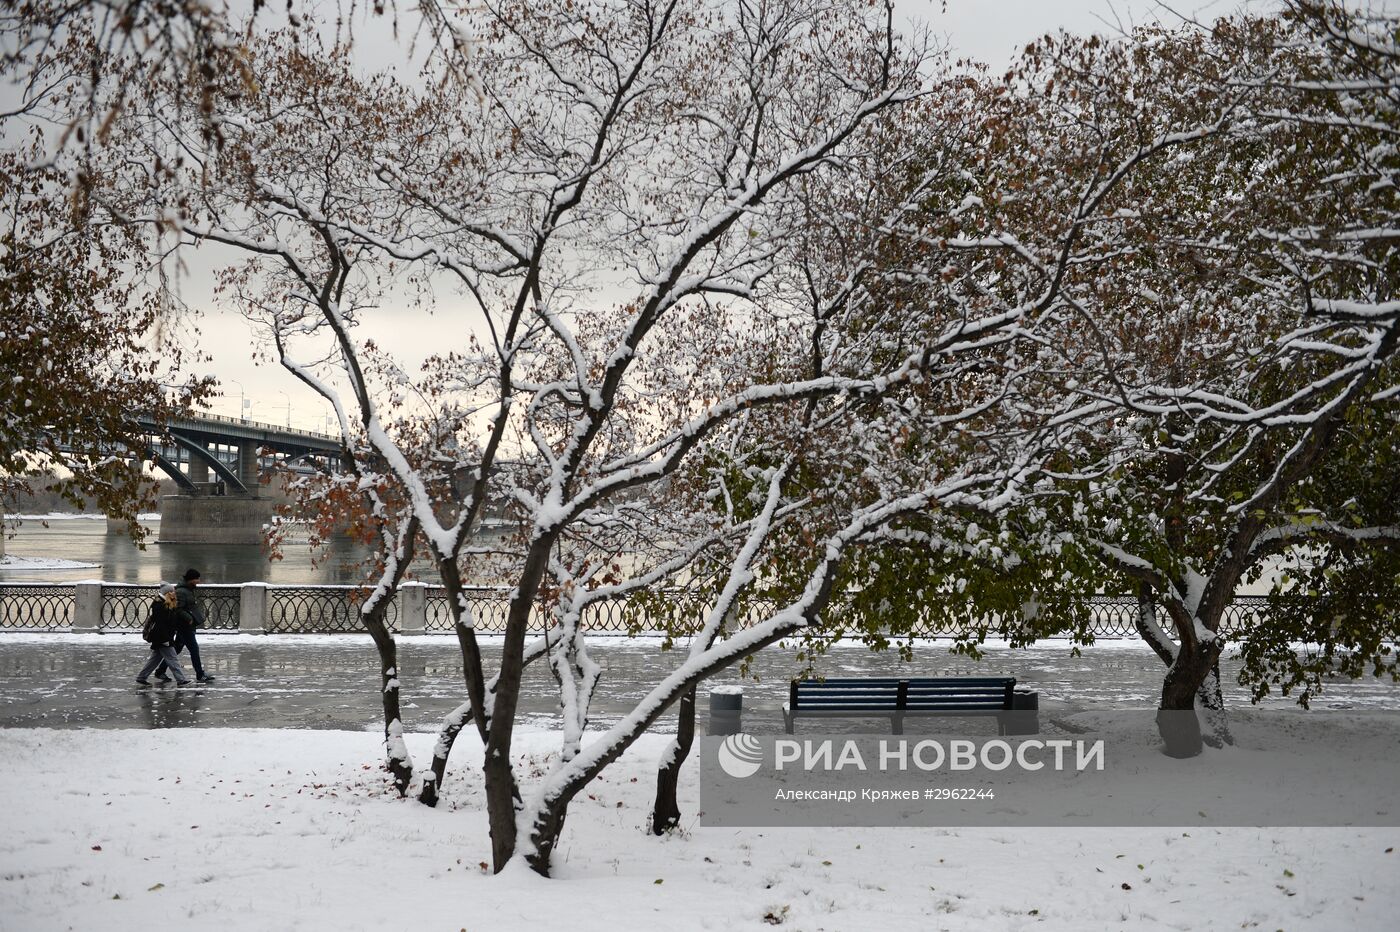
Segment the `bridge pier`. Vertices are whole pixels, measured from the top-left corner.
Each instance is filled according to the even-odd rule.
[[[128,534],[129,530],[129,522],[124,519],[115,518],[108,516],[105,520],[106,529],[107,533],[123,535]]]
[[[130,524],[139,522],[129,522],[125,519],[109,516],[105,517],[105,526],[107,534],[126,535],[130,534]],[[128,465],[132,473],[138,477],[142,476],[141,464],[133,462]],[[155,486],[153,477],[146,476],[144,480]]]
[[[250,492],[256,493],[259,483],[260,474],[258,461],[259,445],[253,442],[244,442],[238,446],[238,455],[237,474],[240,480]]]
[[[235,545],[256,545],[262,541],[262,527],[272,519],[275,503],[273,499],[227,495],[209,496],[168,495],[162,498],[159,542],[199,543]]]

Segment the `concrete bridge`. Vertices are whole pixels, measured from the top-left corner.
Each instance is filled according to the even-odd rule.
[[[339,438],[293,428],[214,415],[203,414],[180,417],[164,423],[142,415],[136,421],[150,433],[146,459],[178,485],[180,493],[163,497],[159,541],[190,543],[255,544],[261,540],[261,527],[271,518],[275,505],[285,499],[280,490],[262,486],[262,473],[279,465],[297,471],[336,468],[340,445]]]

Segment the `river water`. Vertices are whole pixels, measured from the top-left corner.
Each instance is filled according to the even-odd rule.
[[[108,531],[104,518],[76,518],[22,519],[14,536],[5,541],[5,551],[12,565],[0,566],[0,583],[57,582],[92,579],[126,583],[155,583],[180,579],[187,568],[199,569],[204,583],[347,584],[361,581],[360,563],[371,554],[368,548],[343,538],[336,539],[321,554],[314,554],[305,543],[290,542],[280,560],[272,561],[261,546],[175,543],[157,543],[159,520],[141,522],[150,531],[143,549],[134,545],[126,534]],[[88,565],[73,567],[52,567],[49,561],[64,561]]]

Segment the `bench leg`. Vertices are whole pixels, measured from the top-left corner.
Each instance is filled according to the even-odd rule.
[[[901,714],[895,714],[891,719],[892,733],[896,735],[904,735],[904,716]]]
[[[794,714],[785,710],[784,714],[786,734],[794,734]]]

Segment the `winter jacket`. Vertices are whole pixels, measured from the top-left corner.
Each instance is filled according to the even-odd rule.
[[[180,619],[178,609],[169,608],[162,598],[157,597],[152,603],[151,610],[150,643],[153,649],[163,645],[168,645],[175,639]]]
[[[177,611],[181,614],[180,624],[185,625],[191,625],[195,628],[201,628],[205,626],[207,619],[201,600],[187,584],[182,583],[174,587],[177,599]]]

